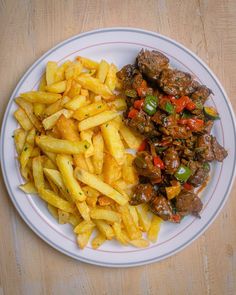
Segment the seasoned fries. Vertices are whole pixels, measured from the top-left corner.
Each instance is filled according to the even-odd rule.
[[[67,61],[60,65],[56,62],[51,61],[47,63],[45,72],[42,76],[38,90],[32,90],[21,94],[15,100],[19,108],[13,113],[20,127],[14,131],[14,140],[20,166],[20,171],[26,182],[18,187],[27,194],[38,194],[41,199],[47,203],[48,210],[59,224],[71,224],[73,231],[77,238],[77,244],[82,250],[90,241],[93,249],[99,248],[105,241],[115,239],[123,246],[148,247],[149,241],[156,242],[160,228],[161,219],[148,211],[148,207],[144,205],[130,206],[129,201],[133,186],[138,183],[138,176],[132,164],[134,156],[127,152],[126,147],[137,151],[143,139],[125,125],[119,112],[127,108],[125,99],[116,92],[121,86],[116,76],[117,67],[104,60],[99,62],[79,56],[75,62]],[[147,240],[142,237],[143,232],[147,233]]]

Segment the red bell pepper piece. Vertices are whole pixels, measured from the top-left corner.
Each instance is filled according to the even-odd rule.
[[[175,223],[179,223],[181,219],[181,216],[178,214],[173,214],[171,219],[173,219],[171,220]]]
[[[138,94],[139,97],[141,97],[145,96],[147,88],[147,82],[144,80],[143,80],[140,86],[140,88],[139,86],[136,90]]]
[[[142,100],[136,100],[134,103],[134,107],[139,110],[141,109],[144,103],[144,99],[140,99]]]
[[[129,111],[128,116],[128,117],[132,119],[133,118],[135,118],[138,114],[139,113],[138,110],[137,110],[133,108]]]
[[[184,186],[183,184],[184,189],[188,190],[192,190],[193,186],[190,184],[186,182],[185,184],[184,182]]]
[[[162,160],[161,160],[159,156],[154,156],[156,157],[153,157],[154,166],[156,166],[160,168],[160,169],[164,169],[164,164]]]
[[[182,119],[178,120],[178,123],[183,125],[187,125],[190,130],[193,131],[201,131],[203,129],[204,125],[204,121],[200,119],[194,118],[191,118],[187,119]]]
[[[196,107],[195,103],[194,102],[190,100],[187,104],[185,108],[190,111],[194,110]]]

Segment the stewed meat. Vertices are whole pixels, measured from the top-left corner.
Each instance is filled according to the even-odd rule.
[[[161,171],[159,167],[153,165],[153,158],[149,153],[145,152],[139,152],[134,160],[133,164],[137,171],[139,175],[140,175],[153,179],[161,178]]]
[[[195,187],[197,187],[204,183],[204,181],[206,181],[208,177],[210,170],[208,165],[202,165],[202,166],[198,168],[196,172],[189,178],[188,182]]]
[[[182,190],[180,194],[176,197],[176,208],[180,215],[184,216],[189,214],[193,214],[194,215],[199,216],[199,212],[201,211],[203,204],[202,206],[202,202],[200,199],[195,193],[183,190]]]
[[[194,93],[192,93],[191,98],[192,99],[195,101],[198,100],[200,100],[202,104],[204,104],[209,96],[210,96],[211,93],[212,95],[212,91],[204,85],[199,85]]]
[[[161,196],[157,196],[153,198],[150,203],[150,208],[152,212],[160,217],[164,220],[171,220],[173,215],[173,212],[172,207],[170,201],[168,201],[165,197]]]
[[[199,135],[197,142],[197,148],[200,148],[200,152],[198,153],[198,157],[199,159],[204,161],[209,162],[213,161],[215,157],[214,158],[214,154],[212,150],[211,139],[211,135],[207,134],[205,134],[200,136]]]
[[[137,57],[137,65],[141,73],[148,78],[155,81],[158,80],[160,74],[162,70],[168,67],[169,59],[164,55],[160,52],[154,50],[152,51],[145,50],[141,50]]]
[[[178,154],[178,152],[173,148],[175,147],[170,147],[164,152],[164,156],[165,172],[168,174],[174,174],[177,170],[180,164],[180,160]]]
[[[131,89],[132,87],[134,73],[136,69],[134,65],[131,65],[129,64],[125,66],[116,74],[119,79],[121,80],[123,88],[126,89]]]
[[[146,184],[139,184],[135,187],[133,196],[132,197],[129,203],[132,205],[137,205],[143,203],[148,203],[155,195],[155,191],[152,185],[148,183]]]
[[[194,81],[189,73],[184,72],[177,70],[168,69],[164,69],[161,74],[160,76],[159,83],[160,88],[166,93],[170,95],[177,96],[183,96],[192,94],[196,89],[199,84],[197,83],[199,82]]]
[[[215,160],[219,161],[220,162],[221,162],[226,158],[228,154],[226,150],[218,143],[217,139],[213,136],[212,137],[211,142],[212,146],[212,150],[214,155]]]

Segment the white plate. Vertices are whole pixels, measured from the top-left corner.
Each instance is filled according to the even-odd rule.
[[[34,63],[19,82],[10,99],[2,125],[1,142],[1,160],[3,174],[6,186],[13,203],[21,216],[34,232],[53,247],[67,255],[84,262],[105,266],[116,267],[130,267],[159,261],[176,253],[191,243],[207,229],[222,208],[230,192],[235,172],[235,156],[236,148],[235,141],[236,137],[234,115],[229,101],[223,88],[211,70],[194,54],[178,43],[164,36],[151,32],[136,29],[124,28],[112,28],[110,29],[97,30],[78,35],[61,43],[49,51]],[[221,117],[215,124],[213,132],[217,137],[220,143],[228,150],[229,154],[222,164],[218,163],[213,163],[210,183],[202,194],[202,198],[204,205],[200,219],[188,216],[179,225],[164,223],[161,228],[158,242],[145,249],[138,249],[131,247],[123,247],[114,241],[105,243],[100,249],[94,250],[89,246],[82,251],[77,247],[74,234],[70,225],[59,225],[48,212],[44,203],[38,197],[26,195],[18,189],[18,185],[23,183],[19,170],[12,135],[17,125],[13,117],[13,113],[16,109],[13,99],[20,93],[36,88],[48,60],[62,62],[68,59],[72,60],[78,55],[89,57],[96,60],[105,59],[116,64],[119,68],[128,63],[133,63],[137,54],[141,48],[154,49],[160,50],[169,57],[172,65],[177,68],[191,73],[197,79],[214,91],[214,99],[210,98],[208,103],[217,107]]]

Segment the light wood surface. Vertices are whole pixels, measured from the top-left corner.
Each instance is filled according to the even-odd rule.
[[[236,109],[236,0],[171,0],[149,1],[145,0],[125,1],[121,0],[117,1],[35,0],[0,0],[0,83],[1,103],[0,114],[2,118],[10,95],[19,79],[30,65],[46,51],[59,42],[78,33],[97,28],[116,26],[131,26],[155,31],[179,41],[201,57],[217,75],[224,86],[235,109]],[[1,177],[0,230],[0,295],[34,294],[143,294],[236,294],[236,186],[234,186],[229,200],[217,219],[207,231],[198,240],[176,255],[159,263],[128,269],[116,269],[102,268],[78,262],[54,250],[34,234],[21,219],[10,201]]]

